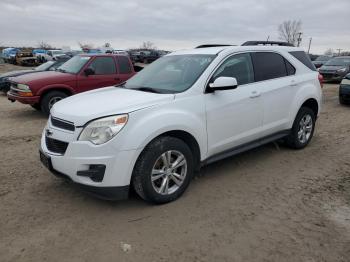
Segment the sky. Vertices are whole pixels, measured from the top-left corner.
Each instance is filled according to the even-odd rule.
[[[145,41],[152,41],[159,49],[170,50],[175,50],[192,48],[200,44],[218,43],[239,45],[248,40],[266,40],[268,36],[273,40],[278,40],[278,25],[287,20],[301,20],[303,36],[302,46],[307,50],[310,38],[312,37],[311,53],[321,54],[330,47],[335,50],[339,48],[350,51],[350,0],[295,0],[291,1],[281,0],[246,0],[242,1],[226,0],[178,0],[174,1],[158,0],[61,0],[0,0],[0,45],[9,46],[34,46],[43,41],[60,48],[66,46],[77,49],[78,42],[91,44],[98,48],[108,41],[116,49],[122,49],[139,47]]]

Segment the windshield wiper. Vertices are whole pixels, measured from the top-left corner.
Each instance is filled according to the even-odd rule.
[[[139,87],[135,88],[129,88],[132,89],[146,92],[159,93],[160,93],[160,91],[156,89],[149,87]]]
[[[56,69],[56,70],[63,73],[66,73],[66,70],[59,68]]]

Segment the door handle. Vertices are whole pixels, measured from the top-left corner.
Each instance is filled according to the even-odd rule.
[[[260,92],[256,91],[252,91],[250,97],[251,98],[256,98],[260,96],[262,94]]]
[[[295,80],[292,80],[290,84],[291,87],[297,86],[298,85]]]

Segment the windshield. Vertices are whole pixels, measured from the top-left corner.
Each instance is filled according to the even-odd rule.
[[[53,51],[52,52],[53,55],[64,54],[63,51],[57,50]]]
[[[51,66],[56,62],[52,61],[49,61],[41,65],[36,67],[35,70],[43,71],[48,70],[50,66]]]
[[[327,61],[331,59],[331,57],[325,56],[320,56],[316,58],[315,61]]]
[[[346,57],[341,58],[334,58],[328,61],[325,65],[330,66],[346,66],[350,65],[350,57]]]
[[[75,74],[77,74],[81,69],[90,59],[90,57],[88,56],[75,56],[69,60],[59,67],[57,69],[58,71],[70,73]]]
[[[163,57],[157,60],[126,82],[125,87],[131,89],[138,89],[143,91],[147,91],[147,89],[152,89],[153,92],[162,93],[177,93],[182,92],[191,87],[207,67],[214,59],[216,55],[174,55]]]

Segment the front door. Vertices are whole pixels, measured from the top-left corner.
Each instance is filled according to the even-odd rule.
[[[239,86],[234,90],[216,91],[213,93],[207,93],[205,97],[207,124],[208,146],[208,157],[254,140],[258,138],[262,127],[263,115],[263,108],[258,85],[260,84],[254,82],[254,72],[250,54],[248,53],[232,55],[222,63],[211,78],[210,82],[213,82],[216,78],[221,76],[230,77],[236,77]]]
[[[96,57],[85,67],[92,70],[93,74],[89,75],[85,75],[84,70],[79,74],[78,81],[77,85],[78,87],[78,92],[82,92],[91,90],[103,87],[112,86],[121,83],[121,79],[119,78],[114,57],[112,56],[102,56],[100,57]]]

